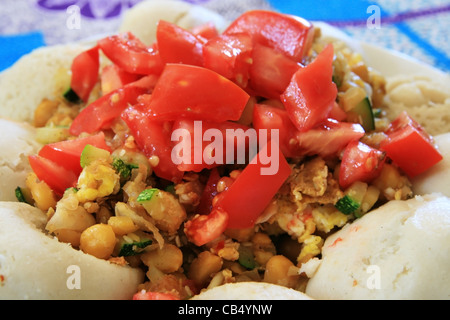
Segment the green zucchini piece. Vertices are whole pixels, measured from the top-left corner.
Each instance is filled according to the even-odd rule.
[[[345,196],[338,200],[335,206],[341,212],[347,215],[354,213],[357,209],[359,209],[361,204],[348,195],[345,195]]]
[[[118,158],[113,158],[112,166],[117,172],[123,180],[128,180],[131,176],[131,174],[132,170],[138,168],[138,166],[137,165],[125,163],[122,159]]]
[[[67,101],[72,103],[77,104],[81,103],[82,101],[81,99],[71,87],[69,87],[67,91],[63,94],[63,96]]]
[[[21,187],[18,186],[15,190],[15,195],[17,199],[19,202],[28,203]]]
[[[88,144],[89,145],[86,145],[81,154],[80,160],[80,164],[83,169],[85,167],[97,159],[103,159],[107,160],[110,156],[110,155],[109,151],[99,148],[96,147],[92,145]]]
[[[368,132],[375,130],[375,124],[374,115],[371,103],[368,97],[366,97],[347,113],[349,121],[360,123],[367,133]]]
[[[257,265],[253,253],[252,248],[248,246],[240,245],[238,250],[239,254],[239,257],[238,262],[244,267],[249,270],[254,269]]]
[[[139,241],[129,239],[131,238],[124,236],[119,240],[119,251],[118,256],[132,256],[140,254],[146,247],[152,244],[152,240],[148,238],[143,238],[141,237]]]
[[[156,188],[152,188],[150,189],[146,189],[144,190],[138,195],[137,200],[140,203],[149,202],[154,199],[155,199],[154,195],[158,193],[160,190]]]

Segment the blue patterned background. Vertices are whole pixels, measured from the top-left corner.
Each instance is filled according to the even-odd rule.
[[[232,20],[245,11],[252,9],[270,9],[298,15],[311,20],[321,20],[336,26],[357,39],[402,52],[445,71],[450,72],[450,0],[419,0],[403,1],[381,0],[374,1],[358,0],[193,0],[184,0],[191,3],[199,4],[217,12]],[[0,70],[7,68],[21,56],[40,46],[57,44],[80,40],[98,34],[115,32],[120,24],[122,15],[126,10],[142,0],[1,0],[0,9]],[[68,17],[67,7],[75,4],[81,8],[81,28],[72,30],[65,25]],[[380,13],[379,28],[368,28],[368,23],[375,12],[369,10],[376,8]]]

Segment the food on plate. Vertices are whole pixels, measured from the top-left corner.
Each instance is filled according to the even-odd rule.
[[[417,176],[412,179],[413,189],[414,193],[421,195],[433,193],[441,193],[450,198],[450,183],[449,185],[450,177],[450,133],[441,134],[434,137],[437,146],[444,159],[422,174]]]
[[[388,118],[392,120],[405,110],[426,129],[429,134],[436,135],[446,133],[450,131],[450,87],[449,83],[433,81],[428,77],[423,75],[419,75],[412,77],[399,76],[392,77],[387,81],[386,90],[386,103],[388,107],[386,110]]]
[[[448,266],[450,262],[447,246],[450,240],[450,199],[440,194],[420,196],[404,201],[391,201],[343,228],[327,238],[322,249],[322,257],[306,288],[306,294],[316,299],[411,299],[415,300],[432,299],[448,300],[450,296],[450,276]]]
[[[258,282],[248,282],[242,283],[228,283],[203,292],[193,297],[192,300],[312,300],[311,298],[300,291],[284,287],[284,286]]]
[[[0,147],[3,151],[0,160],[0,201],[16,201],[15,189],[10,186],[25,187],[25,180],[31,169],[27,157],[38,152],[42,145],[36,141],[36,129],[30,124],[23,122],[21,123],[4,119],[0,119]]]
[[[144,273],[139,269],[121,266],[75,250],[71,246],[45,234],[44,229],[47,223],[47,215],[39,209],[22,203],[8,202],[0,202],[0,241],[1,245],[0,258],[0,299],[55,299],[59,300],[76,299],[128,299],[135,291],[137,286],[144,278]]]
[[[214,26],[219,32],[224,30],[227,25],[227,21],[220,15],[201,6],[193,5],[187,2],[168,0],[150,0],[144,1],[137,4],[131,9],[126,12],[118,32],[131,32],[147,45],[153,44],[156,39],[156,30],[158,22],[162,20],[173,23],[185,29],[190,29],[203,27],[206,25]]]
[[[132,281],[123,293],[112,281],[113,293],[136,299],[209,299],[211,295],[236,296],[241,287],[253,293],[261,286],[267,289],[267,298],[280,295],[298,299],[304,298],[309,279],[327,241],[341,228],[354,225],[385,205],[405,204],[416,195],[411,180],[427,173],[444,159],[433,138],[405,109],[392,120],[386,114],[386,78],[366,65],[360,53],[354,51],[343,41],[325,39],[311,21],[261,9],[244,13],[222,30],[202,18],[200,27],[186,28],[166,20],[154,21],[155,38],[140,39],[136,31],[145,29],[139,21],[157,2],[149,1],[135,7],[126,19],[124,32],[104,37],[84,48],[58,71],[65,80],[49,79],[45,86],[54,87],[33,104],[25,107],[32,115],[18,119],[35,124],[37,140],[44,146],[27,158],[31,169],[17,193],[22,208],[38,207],[45,219],[42,223],[42,237],[53,240],[41,250],[51,250],[56,241],[75,257],[89,257],[105,268],[114,264],[125,273],[146,273],[140,284]],[[1,288],[7,296],[18,276],[11,269]],[[41,285],[42,297],[53,297],[53,287]],[[20,290],[27,292],[34,289],[30,282]],[[78,297],[93,298],[85,292],[78,292]],[[2,219],[12,214],[0,212]],[[167,18],[180,22],[176,15]],[[45,281],[49,276],[44,272],[41,278]]]

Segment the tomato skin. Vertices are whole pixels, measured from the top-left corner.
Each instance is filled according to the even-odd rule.
[[[238,34],[228,35],[222,34],[210,39],[204,46],[203,50],[204,66],[207,68],[212,70],[233,81],[242,87],[246,87],[249,77],[249,70],[251,65],[252,51],[253,46],[251,37],[246,34]]]
[[[333,119],[328,119],[312,129],[305,132],[297,132],[294,138],[299,149],[297,156],[304,155],[319,155],[324,158],[335,157],[352,141],[357,140],[364,136],[365,131],[360,124],[357,124],[345,122],[340,122]]]
[[[62,196],[67,188],[74,187],[76,186],[78,176],[74,173],[66,169],[53,161],[38,155],[33,155],[28,157],[29,162],[32,169],[34,173],[35,173],[39,180],[44,181],[57,195]]]
[[[160,120],[175,120],[181,117],[189,119],[204,120],[219,122],[230,120],[237,121],[242,113],[249,98],[248,94],[236,84],[213,71],[205,68],[195,66],[179,64],[167,64],[151,95],[143,96],[139,97],[139,102],[147,107],[151,116]]]
[[[252,58],[253,62],[250,68],[250,86],[258,96],[260,96],[271,99],[279,99],[280,95],[284,92],[289,84],[293,74],[302,66],[298,63],[269,47],[258,44],[254,46],[252,53]]]
[[[171,293],[156,292],[146,291],[139,291],[133,295],[132,300],[180,300],[179,297],[178,297]]]
[[[128,73],[116,65],[115,64],[111,64],[104,67],[101,73],[101,81],[102,95],[105,95],[109,93],[122,87],[127,84],[138,80],[139,76],[135,74]]]
[[[339,183],[342,188],[345,189],[355,182],[360,181],[369,183],[374,179],[379,176],[385,162],[385,153],[369,146],[357,140],[354,140],[348,144],[344,151],[339,172]]]
[[[312,24],[305,20],[295,18],[291,16],[275,12],[262,10],[253,10],[245,13],[232,22],[228,28],[224,32],[224,34],[247,33],[253,38],[254,43],[258,43],[267,46],[271,47],[291,58],[296,62],[300,62],[310,49],[313,41],[314,31]]]
[[[197,215],[192,219],[186,222],[184,227],[184,231],[189,241],[193,243],[198,246],[201,246],[209,242],[214,240],[220,236],[226,229],[228,225],[228,220],[229,218],[227,212],[219,208],[215,208],[207,215]]]
[[[186,161],[183,158],[179,159],[178,169],[181,171],[190,171],[199,172],[205,169],[210,169],[227,163],[227,157],[232,157],[226,152],[233,152],[233,163],[237,163],[237,150],[245,150],[245,156],[248,157],[248,142],[243,136],[239,135],[239,131],[245,134],[250,127],[233,122],[227,121],[222,122],[200,121],[185,119],[174,121],[173,128],[173,139],[180,142],[174,143],[179,146],[184,150],[187,146],[184,141],[177,140],[176,136],[182,134],[183,138],[186,133],[186,139],[190,139],[190,151],[191,153],[190,160]],[[218,154],[211,155],[210,153],[206,152],[206,148],[213,142],[203,139],[205,133],[211,132],[219,134],[223,138],[221,145],[217,144],[219,151],[216,147],[214,152],[220,152],[223,157],[219,158]],[[237,137],[227,134],[227,130],[232,130],[233,133],[236,133]],[[227,148],[227,144],[233,146],[233,150]],[[244,161],[239,160],[240,164]],[[176,145],[174,148],[178,148]]]
[[[190,65],[203,66],[203,53],[202,55],[204,41],[202,38],[195,35],[187,30],[167,21],[160,20],[157,27],[157,31],[156,35],[159,53],[162,61],[164,64],[169,63],[181,63]]]
[[[219,33],[216,27],[213,22],[207,22],[203,24],[198,26],[197,26],[192,29],[192,33],[203,38],[208,40],[213,38],[219,35]]]
[[[92,48],[81,53],[77,56],[74,59],[71,66],[72,77],[71,78],[71,88],[78,96],[84,102],[88,101],[91,92],[98,80],[99,70],[99,52],[98,45]]]
[[[41,149],[38,154],[39,156],[53,161],[59,165],[72,172],[78,176],[82,170],[80,163],[81,154],[85,146],[88,144],[92,145],[96,147],[110,151],[110,149],[105,140],[105,136],[103,132],[98,133],[87,137],[63,141],[45,145]]]
[[[443,156],[439,152],[434,145],[432,137],[413,119],[404,111],[392,122],[386,131],[388,137],[380,144],[380,149],[386,152],[387,156],[395,163],[411,178],[416,176],[424,172],[442,160]]]
[[[239,229],[252,227],[282,185],[291,173],[291,168],[280,150],[278,150],[278,158],[274,159],[278,165],[278,169],[276,173],[272,174],[262,174],[261,170],[267,166],[262,165],[261,156],[266,153],[271,144],[270,140],[260,151],[256,157],[249,163],[227,190],[219,194],[219,197],[214,206],[222,209],[229,214],[228,228]]]
[[[132,83],[130,83],[103,96],[90,104],[80,112],[71,125],[69,131],[72,135],[77,136],[84,132],[91,133],[107,128],[113,120],[120,116],[123,110],[131,104],[135,104],[139,96],[150,92],[156,83],[158,76],[150,75],[142,78]]]
[[[217,185],[220,179],[221,178],[217,168],[214,168],[210,170],[209,176],[201,197],[199,205],[197,208],[197,213],[202,214],[207,214],[211,211],[213,207],[212,203],[213,199],[217,194]]]
[[[260,104],[255,104],[253,111],[253,127],[257,130],[265,129],[268,133],[268,139],[270,139],[270,130],[275,129],[279,131],[279,141],[280,149],[284,155],[284,156],[289,158],[297,156],[300,151],[296,145],[291,143],[291,140],[298,131],[291,121],[286,110],[272,106]]]
[[[171,159],[171,154],[173,145],[171,140],[172,122],[156,121],[149,117],[144,109],[140,106],[136,105],[125,110],[121,116],[130,129],[130,132],[133,136],[139,149],[148,157],[156,156],[159,158],[159,162],[157,166],[153,168],[154,173],[159,177],[176,183],[180,182],[183,176],[183,172],[178,169]]]
[[[314,61],[305,67],[300,69],[293,75],[292,79],[285,92],[281,95],[281,99],[293,122],[299,131],[307,131],[326,119],[333,107],[337,94],[337,87],[332,81],[332,75],[333,69],[332,65],[333,57],[333,46],[330,44],[318,55]]]
[[[115,35],[104,38],[98,41],[98,46],[109,59],[114,63],[127,72],[134,74],[146,75],[151,74],[160,74],[163,68],[163,64],[158,51],[151,47],[148,47],[144,44],[136,37],[132,33],[128,32],[123,34]]]

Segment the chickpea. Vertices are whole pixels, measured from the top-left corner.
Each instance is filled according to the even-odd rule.
[[[107,224],[111,226],[115,234],[119,236],[134,232],[138,230],[139,228],[133,221],[130,217],[122,216],[113,216],[108,219],[108,223]]]
[[[158,249],[147,252],[141,255],[141,259],[146,266],[152,265],[161,271],[165,273],[169,273],[176,272],[181,266],[183,262],[183,255],[181,251],[177,246],[170,244],[166,243],[162,249]]]
[[[107,259],[113,253],[115,246],[116,242],[116,238],[113,229],[110,225],[104,224],[96,224],[84,230],[81,234],[80,241],[80,249],[84,252],[92,255],[100,259]]]
[[[204,286],[211,278],[213,274],[220,271],[222,267],[223,263],[222,259],[218,256],[208,251],[202,251],[192,263],[188,272],[188,278],[193,280],[196,284],[200,286]]]
[[[264,275],[264,281],[270,283],[281,285],[292,288],[296,286],[299,276],[297,275],[290,275],[290,269],[296,266],[287,258],[281,255],[275,255],[268,260],[266,265],[266,269]]]

